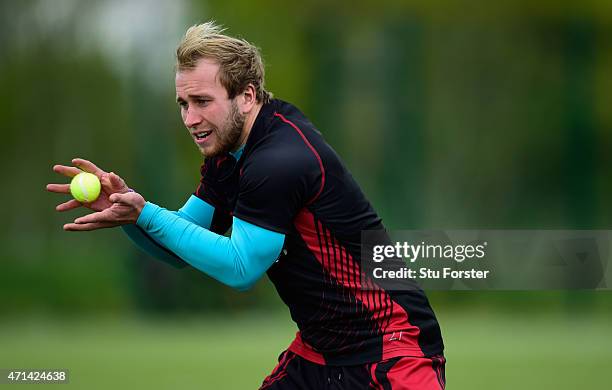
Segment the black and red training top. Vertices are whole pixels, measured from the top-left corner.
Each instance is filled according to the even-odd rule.
[[[267,229],[285,234],[284,248],[279,258],[266,272],[287,306],[299,330],[289,350],[315,363],[333,365],[353,365],[383,360],[399,356],[431,357],[443,353],[443,343],[438,323],[423,290],[413,289],[387,291],[362,274],[361,259],[361,231],[384,229],[381,220],[335,151],[331,148],[309,120],[293,105],[275,99],[261,108],[238,162],[229,154],[206,159],[201,169],[201,183],[194,194],[215,207],[211,230],[223,234],[229,227],[233,216]]]

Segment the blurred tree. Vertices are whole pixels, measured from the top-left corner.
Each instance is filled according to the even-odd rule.
[[[30,1],[0,3],[0,157],[6,189],[0,193],[5,223],[0,226],[3,270],[0,276],[0,308],[7,314],[26,310],[126,312],[135,308],[147,311],[194,311],[272,307],[280,304],[268,282],[261,282],[252,294],[238,294],[194,271],[177,271],[141,255],[118,230],[71,236],[61,231],[61,224],[79,213],[59,215],[52,210],[59,198],[42,192],[45,183],[60,180],[50,170],[52,163],[67,162],[76,155],[91,158],[103,167],[117,171],[149,199],[168,208],[178,208],[197,184],[201,159],[183,129],[174,104],[172,46],[187,25],[213,18],[261,47],[267,64],[267,84],[276,95],[301,107],[346,162],[390,228],[607,228],[612,188],[608,172],[612,139],[611,10],[608,2],[410,2],[291,3],[269,0],[262,2],[180,1],[143,9],[139,2]]]

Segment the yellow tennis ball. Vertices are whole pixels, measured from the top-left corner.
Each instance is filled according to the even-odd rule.
[[[74,176],[70,184],[70,191],[73,197],[80,202],[85,203],[90,203],[96,200],[100,194],[101,186],[100,182],[97,176],[91,173],[83,172]]]

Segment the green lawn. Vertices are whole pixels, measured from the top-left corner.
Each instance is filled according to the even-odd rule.
[[[120,388],[139,389],[255,389],[274,366],[279,352],[289,344],[295,331],[288,318],[278,315],[246,315],[242,317],[204,318],[171,321],[136,319],[127,320],[93,319],[65,320],[3,319],[0,325],[0,368],[69,368],[72,382],[59,388],[98,389]],[[605,388],[609,385],[608,370],[612,362],[612,343],[609,332],[612,327],[612,318],[583,315],[575,320],[560,316],[535,317],[510,313],[491,315],[481,312],[450,313],[438,312],[447,347],[449,389],[554,389]],[[21,390],[32,386],[19,385]]]

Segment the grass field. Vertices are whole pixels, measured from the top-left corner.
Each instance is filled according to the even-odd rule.
[[[237,317],[193,318],[183,320],[135,319],[124,320],[104,319],[43,320],[39,318],[3,320],[0,326],[0,368],[68,368],[72,379],[69,385],[52,385],[53,387],[87,389],[255,389],[275,365],[277,356],[290,342],[295,330],[287,316],[276,314],[266,316],[260,314]],[[448,389],[554,389],[605,388],[609,386],[609,368],[612,363],[612,318],[592,315],[582,315],[575,319],[565,316],[535,316],[479,312],[438,312],[446,343]],[[19,390],[33,386],[18,385]]]

